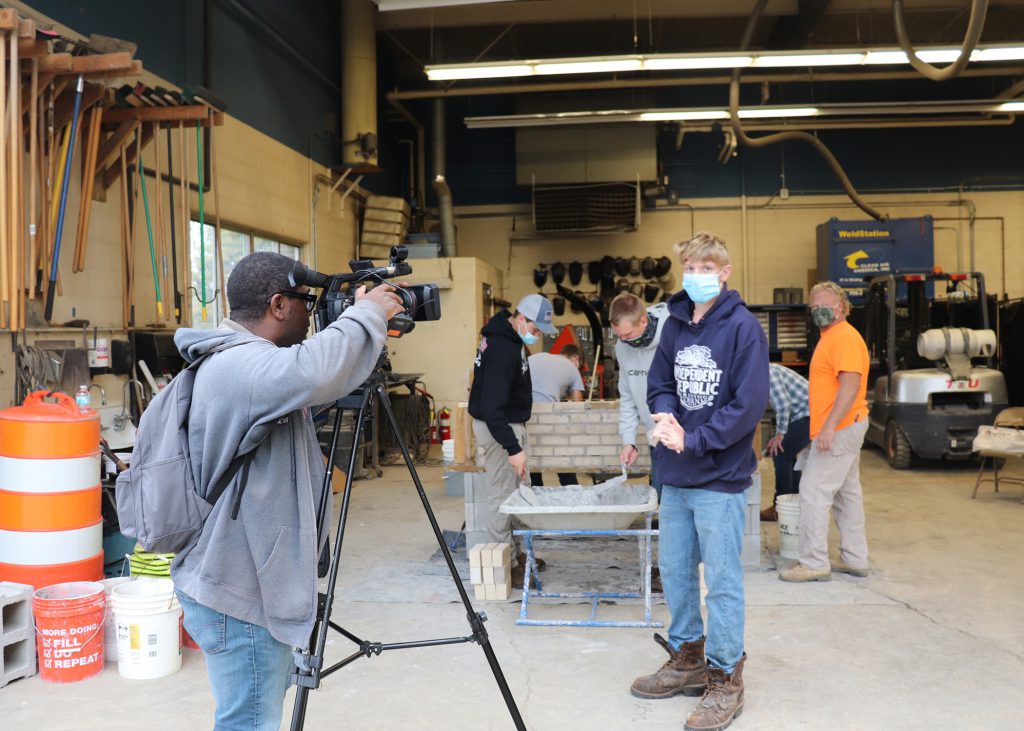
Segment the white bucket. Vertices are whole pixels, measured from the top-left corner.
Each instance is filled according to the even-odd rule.
[[[141,578],[114,587],[111,597],[116,621],[118,670],[121,676],[134,679],[150,679],[163,677],[179,670],[182,662],[181,643],[181,626],[182,610],[173,591],[173,582],[169,579]]]
[[[800,510],[799,494],[786,494],[777,496],[776,502],[779,532],[779,557],[790,559],[798,559]]]
[[[106,662],[116,662],[118,658],[117,647],[117,633],[115,617],[111,598],[114,587],[132,580],[131,577],[115,577],[101,580],[99,583],[103,585],[106,599],[106,603],[104,627],[104,654]]]

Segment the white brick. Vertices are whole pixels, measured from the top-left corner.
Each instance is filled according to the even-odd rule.
[[[587,447],[586,456],[594,456],[615,457],[620,453],[620,449],[614,446],[592,446]]]
[[[476,585],[483,583],[482,570],[482,566],[472,565],[472,559],[471,557],[470,576],[470,580],[471,584]],[[477,554],[477,559],[479,559],[479,554]]]
[[[478,584],[474,586],[474,595],[476,600],[481,601],[486,600],[486,589],[484,584]]]
[[[595,446],[601,443],[600,436],[589,434],[578,434],[570,437],[569,442],[570,445],[580,445]]]
[[[535,424],[531,421],[527,429],[528,434],[531,439],[536,435],[545,435],[554,433],[554,426],[550,424]]]

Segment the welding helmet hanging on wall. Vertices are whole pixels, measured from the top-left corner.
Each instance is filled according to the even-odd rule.
[[[570,283],[575,286],[579,284],[582,278],[583,265],[578,261],[573,261],[568,266],[568,275]]]
[[[560,262],[556,262],[551,267],[551,277],[555,284],[562,284],[565,277],[566,269],[565,265]]]
[[[533,270],[533,279],[535,286],[539,289],[543,288],[547,281],[548,275],[547,265],[542,264]]]
[[[652,257],[648,256],[641,261],[641,271],[643,278],[650,279],[655,276],[655,272],[656,262]]]
[[[601,261],[590,261],[587,266],[587,275],[590,283],[595,285],[599,283],[602,275]]]
[[[559,296],[554,296],[551,300],[554,313],[557,316],[563,316],[565,312],[566,301],[563,297]]]

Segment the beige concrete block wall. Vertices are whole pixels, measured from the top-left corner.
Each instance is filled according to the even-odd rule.
[[[618,433],[619,401],[534,403],[531,420],[527,424],[530,446],[528,453],[529,468],[536,471],[544,469],[617,472],[620,468],[619,456],[623,445]],[[650,470],[650,460],[646,437],[641,431],[637,436],[638,456],[631,470],[640,472]]]
[[[734,271],[731,282],[750,304],[770,304],[775,287],[800,287],[806,291],[808,271],[817,269],[815,227],[832,217],[851,219],[867,218],[843,196],[803,196],[782,201],[763,198],[748,198],[745,217],[737,198],[692,200],[694,211],[682,205],[643,212],[638,232],[561,238],[534,235],[528,207],[457,208],[461,251],[507,270],[505,297],[513,301],[534,289],[531,272],[539,262],[578,260],[585,263],[607,254],[614,256],[672,256],[672,244],[689,237],[694,229],[711,231],[723,237],[730,249]],[[896,194],[868,197],[869,202],[894,217],[910,217],[931,214],[936,220],[935,262],[946,271],[966,270],[970,263],[970,203],[974,204],[974,266],[985,274],[990,292],[1015,297],[1024,296],[1024,270],[1013,264],[1024,255],[1024,191],[1006,191],[931,194]],[[567,312],[556,324],[584,324],[584,317]],[[578,289],[592,292],[594,287],[585,276]],[[673,262],[672,276],[681,279],[678,263]],[[549,281],[545,291],[555,290]]]
[[[470,257],[409,260],[414,273],[404,279],[411,284],[432,283],[440,284],[442,317],[439,321],[418,323],[413,331],[401,338],[387,341],[394,372],[420,373],[428,391],[434,396],[437,410],[445,405],[453,411],[457,402],[467,400],[474,358],[485,316],[481,306],[481,289],[484,283],[499,287],[503,276],[495,268]]]

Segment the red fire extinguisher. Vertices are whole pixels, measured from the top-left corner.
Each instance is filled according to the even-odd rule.
[[[440,438],[442,441],[451,439],[451,427],[450,423],[451,419],[451,410],[444,406],[438,413],[438,419],[440,427]]]
[[[429,438],[431,444],[438,444],[441,442],[438,438],[438,430],[437,421],[435,417],[435,413],[431,410],[429,418]]]

